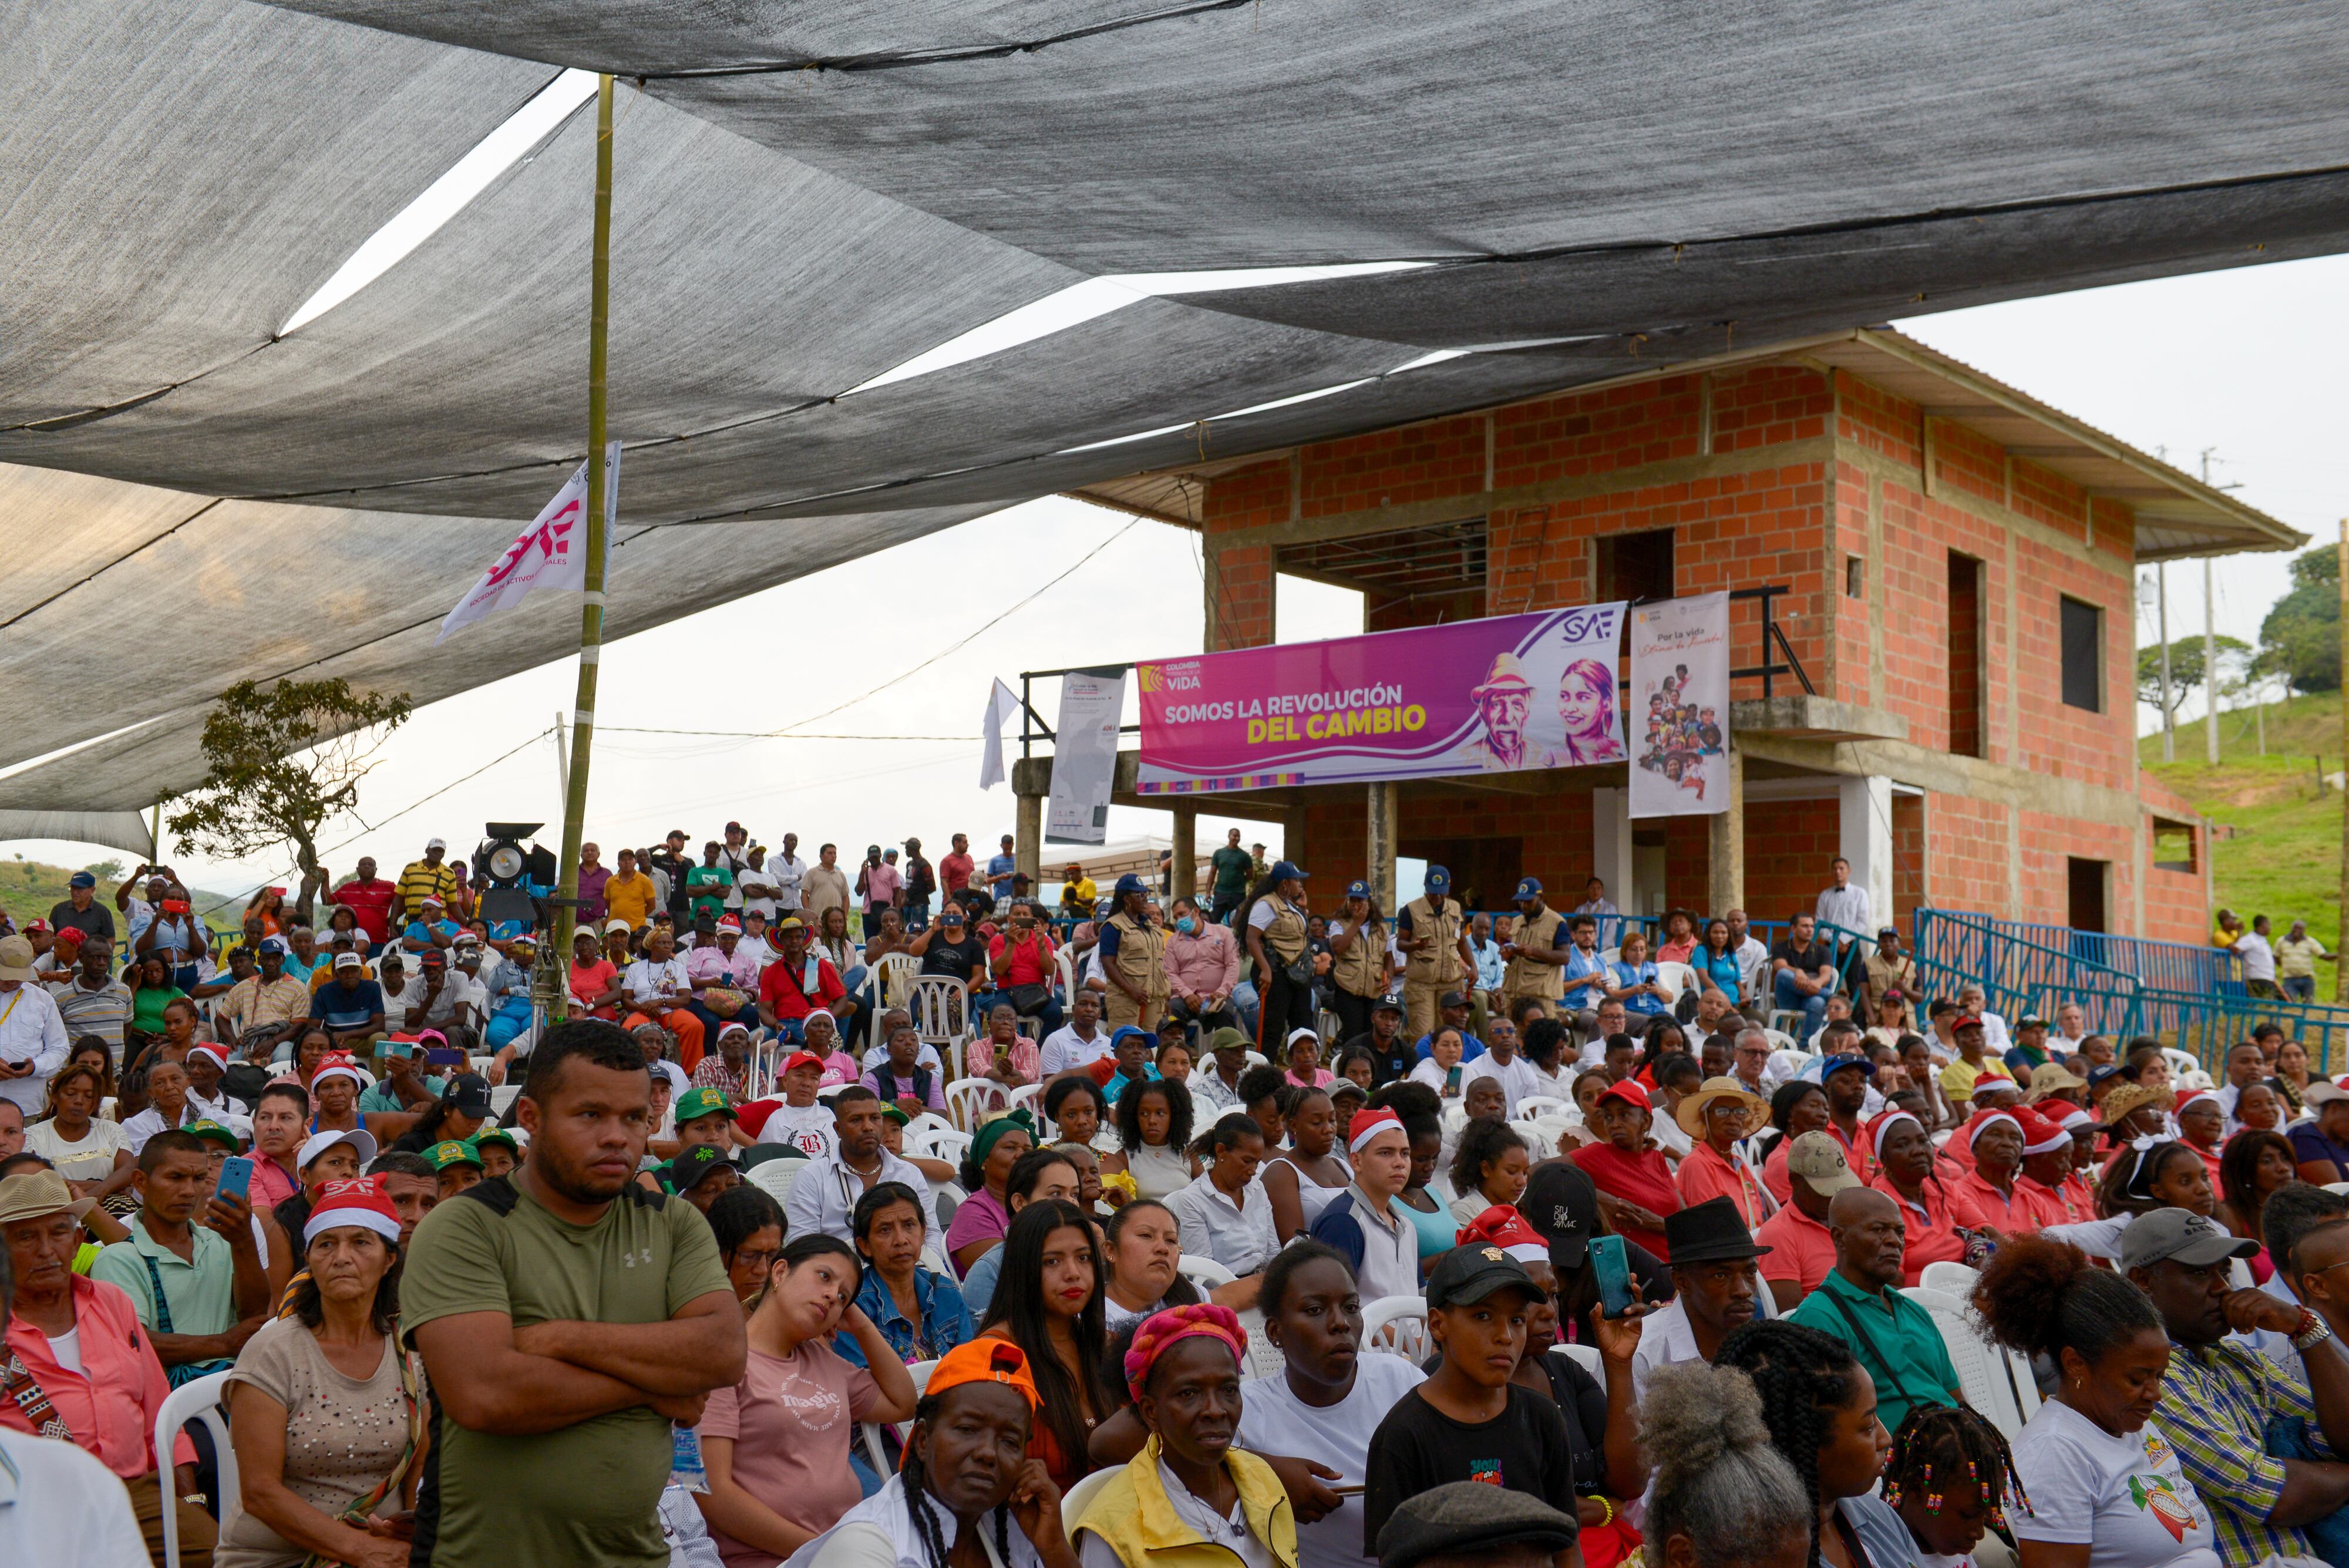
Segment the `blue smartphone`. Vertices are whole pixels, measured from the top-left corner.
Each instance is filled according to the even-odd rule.
[[[249,1158],[232,1156],[223,1160],[215,1192],[218,1197],[249,1199],[249,1189],[254,1164]]]
[[[1588,1244],[1599,1293],[1602,1315],[1609,1320],[1620,1317],[1634,1303],[1624,1242],[1619,1236],[1606,1234],[1591,1238]]]

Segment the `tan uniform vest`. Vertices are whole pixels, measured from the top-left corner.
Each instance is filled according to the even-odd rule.
[[[1562,996],[1564,990],[1563,966],[1518,954],[1509,961],[1504,976],[1503,990],[1507,995],[1554,999]],[[1515,941],[1553,950],[1562,945],[1560,938],[1565,920],[1558,911],[1545,907],[1539,917],[1530,919],[1520,917],[1513,931]]]
[[[1120,932],[1120,946],[1112,960],[1133,989],[1154,1002],[1162,1002],[1169,993],[1169,982],[1164,968],[1164,935],[1148,923],[1122,913],[1111,918],[1109,924]]]
[[[1436,908],[1423,895],[1407,905],[1413,937],[1428,939],[1427,945],[1406,954],[1406,979],[1419,983],[1452,983],[1459,981],[1458,944],[1464,928],[1464,913],[1459,902],[1445,897]]]
[[[1385,954],[1388,938],[1382,924],[1366,919],[1354,940],[1343,953],[1333,952],[1331,977],[1340,991],[1358,997],[1375,998],[1383,994],[1385,988]]]
[[[1265,949],[1281,964],[1292,962],[1304,953],[1308,945],[1308,929],[1304,914],[1277,893],[1268,893],[1263,899],[1276,910],[1272,919],[1262,933]]]

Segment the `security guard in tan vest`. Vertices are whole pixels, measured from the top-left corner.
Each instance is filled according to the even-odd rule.
[[[1392,972],[1388,932],[1365,880],[1350,883],[1345,906],[1330,920],[1328,937],[1331,954],[1332,1009],[1340,1020],[1337,1038],[1343,1041],[1368,1031],[1373,1006],[1385,994]]]
[[[1541,882],[1528,876],[1519,882],[1513,897],[1521,912],[1510,941],[1501,945],[1506,961],[1503,982],[1504,1006],[1513,1007],[1520,998],[1532,997],[1556,1003],[1564,992],[1564,966],[1568,958],[1563,939],[1564,917],[1545,905]]]
[[[1099,943],[1102,971],[1110,985],[1105,999],[1104,1022],[1112,1030],[1131,1024],[1154,1032],[1164,1012],[1170,986],[1164,968],[1164,934],[1146,918],[1147,891],[1139,876],[1130,873],[1121,876],[1113,888],[1115,910],[1102,925]]]
[[[1270,887],[1248,906],[1242,930],[1259,991],[1258,1049],[1270,1059],[1296,1028],[1315,1028],[1314,956],[1309,950],[1307,918],[1302,900],[1307,873],[1290,861],[1277,862],[1267,874]]]
[[[1433,1026],[1439,999],[1446,991],[1473,989],[1477,968],[1466,938],[1467,918],[1461,904],[1449,897],[1450,877],[1446,867],[1430,864],[1425,876],[1423,895],[1406,905],[1396,921],[1398,942],[1405,956],[1404,993],[1407,1029],[1413,1038],[1427,1033]]]

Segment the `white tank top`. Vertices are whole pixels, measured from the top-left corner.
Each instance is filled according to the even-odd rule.
[[[1304,1227],[1310,1229],[1325,1208],[1347,1189],[1344,1184],[1332,1187],[1319,1185],[1305,1169],[1286,1153],[1274,1157],[1274,1162],[1287,1165],[1295,1174]]]

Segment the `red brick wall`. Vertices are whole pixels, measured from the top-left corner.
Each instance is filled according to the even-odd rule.
[[[1903,716],[1916,744],[1942,751],[1971,740],[1989,761],[2130,791],[2137,777],[2130,729],[2132,515],[1971,432],[1939,421],[1931,428],[1934,494],[1850,462],[1772,462],[1768,448],[1829,434],[1901,465],[1924,461],[1928,431],[1920,408],[1845,373],[1766,364],[1711,378],[1712,452],[1754,454],[1754,469],[1498,512],[1488,517],[1489,590],[1451,600],[1368,604],[1376,628],[1589,602],[1601,537],[1671,528],[1677,593],[1784,584],[1776,617],[1823,694]],[[1245,542],[1250,530],[1288,521],[1475,495],[1494,488],[1587,478],[1700,455],[1704,383],[1683,375],[1649,383],[1556,397],[1325,442],[1216,477],[1207,485],[1204,528],[1217,557],[1216,647],[1270,640],[1276,551]],[[1895,908],[1904,914],[1920,902],[2059,921],[2067,916],[2066,855],[2112,860],[2110,918],[2120,928],[2134,916],[2134,842],[2126,832],[2038,816],[2024,823],[2021,907],[2011,909],[2007,807],[1941,794],[1895,809]],[[1428,795],[1405,799],[1404,839],[1524,838],[1524,870],[1571,888],[1590,864],[1588,796]],[[1758,919],[1808,906],[1838,834],[1828,803],[1752,802],[1747,808],[1747,902]],[[1989,655],[1979,737],[1953,723],[1951,659],[1971,667],[1972,650],[1951,645],[1951,552],[1981,561],[1979,636]],[[2105,610],[2105,712],[2089,713],[2061,703],[2060,597],[2067,595]],[[1304,845],[1320,890],[1363,872],[1361,801],[1341,789],[1309,811]],[[1701,907],[1707,879],[1704,824],[1668,824],[1668,898]],[[2147,889],[2147,922],[2161,933],[2200,923],[2200,878],[2163,873]],[[2016,535],[1967,507],[2002,506],[2115,554],[2086,561]],[[1759,608],[1733,607],[1733,659],[1757,663]],[[1845,597],[1847,558],[1873,551],[1867,601]],[[1880,696],[1868,649],[1882,647]]]

